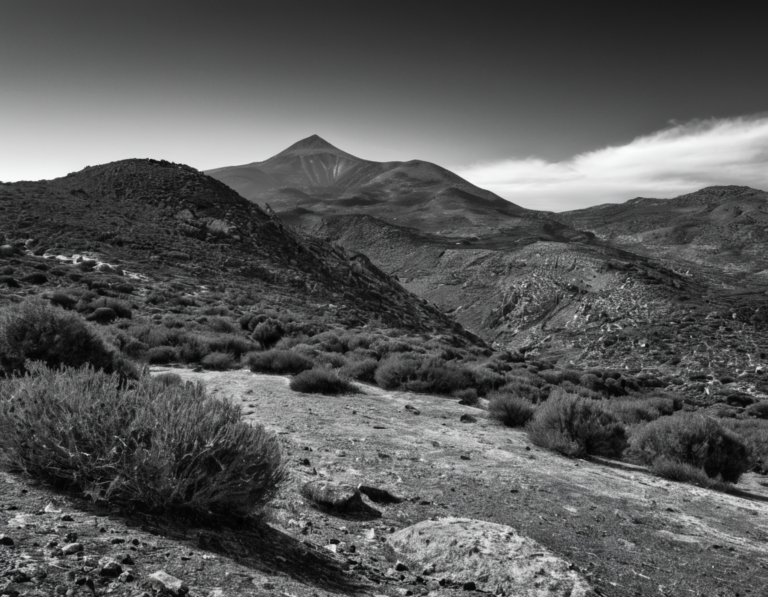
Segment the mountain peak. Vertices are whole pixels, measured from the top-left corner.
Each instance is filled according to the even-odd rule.
[[[310,136],[295,143],[286,149],[285,152],[297,150],[305,150],[309,149],[314,150],[337,150],[339,149],[332,145],[316,134]]]

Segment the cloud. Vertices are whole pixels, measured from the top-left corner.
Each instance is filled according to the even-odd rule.
[[[561,162],[551,162],[537,158],[508,159],[490,163],[482,163],[455,169],[458,174],[473,183],[524,207],[555,211],[577,209],[603,203],[620,203],[637,196],[667,198],[691,192],[712,185],[742,185],[768,190],[768,114],[750,117],[705,120],[673,125],[666,129],[638,138],[624,145],[614,146],[580,154]]]

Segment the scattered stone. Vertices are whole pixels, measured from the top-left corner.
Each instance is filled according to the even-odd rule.
[[[319,506],[342,512],[348,512],[365,513],[377,516],[382,516],[380,512],[365,502],[360,491],[352,486],[328,481],[310,481],[303,486],[301,490],[302,495]]]
[[[60,519],[61,521],[66,522],[74,522],[74,518],[70,515],[69,514],[65,514],[60,517]]]
[[[10,537],[4,534],[0,534],[0,545],[9,546],[13,546],[14,544],[14,540]]]
[[[423,521],[392,534],[387,541],[397,559],[416,569],[424,569],[428,567],[441,577],[441,585],[450,584],[463,586],[473,581],[476,590],[526,597],[591,597],[595,595],[585,580],[565,562],[534,541],[518,534],[512,527],[478,520],[448,517],[443,519]]]
[[[115,545],[124,543],[125,541],[125,539],[117,537],[116,537],[111,540],[111,544]]]
[[[476,589],[476,583],[472,581],[466,581],[462,586],[463,590],[468,591],[475,591]]]
[[[119,558],[119,562],[124,565],[134,565],[135,563],[134,559],[130,556],[132,555],[126,553],[121,557]]]
[[[419,415],[420,413],[420,411],[416,408],[409,404],[406,404],[404,408],[409,411],[413,413],[415,415]]]
[[[398,561],[395,566],[395,570],[401,572],[410,570],[408,566],[402,562]]]
[[[81,543],[68,543],[61,548],[62,555],[69,555],[81,552],[85,549]]]
[[[469,454],[461,454],[460,457],[460,459],[465,460],[471,460],[471,458]]]
[[[55,513],[57,514],[62,512],[62,510],[61,509],[56,507],[53,503],[48,503],[44,508],[44,512],[47,513]]]
[[[477,418],[474,416],[469,414],[465,414],[460,417],[460,421],[464,423],[473,423],[477,422]]]
[[[358,486],[358,490],[376,503],[402,503],[403,499],[394,495],[387,490],[361,484]]]
[[[118,581],[124,583],[132,582],[135,578],[131,572],[129,571],[123,571],[118,577]]]
[[[166,591],[176,597],[186,595],[189,591],[189,587],[181,580],[161,570],[154,573],[149,576],[149,582],[151,586],[162,591]]]
[[[123,571],[122,566],[116,561],[110,558],[104,558],[98,562],[99,568],[99,575],[104,577],[113,578],[119,577]]]

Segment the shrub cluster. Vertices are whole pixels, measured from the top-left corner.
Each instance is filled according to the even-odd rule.
[[[570,457],[579,457],[592,454],[610,457],[619,457],[628,444],[624,427],[614,415],[605,409],[600,402],[568,394],[559,390],[551,395],[548,400],[539,406],[527,428],[530,439],[535,444]]]
[[[659,459],[689,465],[704,471],[708,477],[735,484],[750,465],[750,455],[747,446],[737,435],[720,425],[715,420],[700,414],[686,413],[679,413],[675,416],[659,418],[639,429],[632,438],[632,454],[643,463],[653,466]]]
[[[57,485],[83,490],[108,500],[154,512],[176,511],[201,516],[210,514],[243,517],[257,512],[273,496],[285,473],[278,440],[262,428],[241,421],[240,408],[227,401],[209,398],[201,385],[181,384],[170,378],[156,381],[147,375],[124,386],[116,376],[86,368],[55,371],[39,363],[31,366],[29,375],[0,382],[0,457],[11,469]]]
[[[325,368],[314,368],[300,373],[293,378],[290,383],[290,388],[295,391],[305,393],[314,393],[332,395],[354,393],[358,392],[356,386],[333,371]]]

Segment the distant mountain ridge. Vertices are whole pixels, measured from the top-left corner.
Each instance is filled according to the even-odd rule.
[[[317,214],[338,215],[364,214],[402,225],[412,226],[430,232],[489,230],[505,225],[516,226],[517,222],[506,222],[511,219],[531,217],[536,213],[522,208],[472,184],[450,171],[435,164],[419,160],[400,162],[376,162],[359,158],[337,148],[318,136],[313,135],[292,145],[269,159],[259,162],[210,170],[206,173],[223,182],[248,199],[261,204],[268,203],[277,213],[307,210]]]

